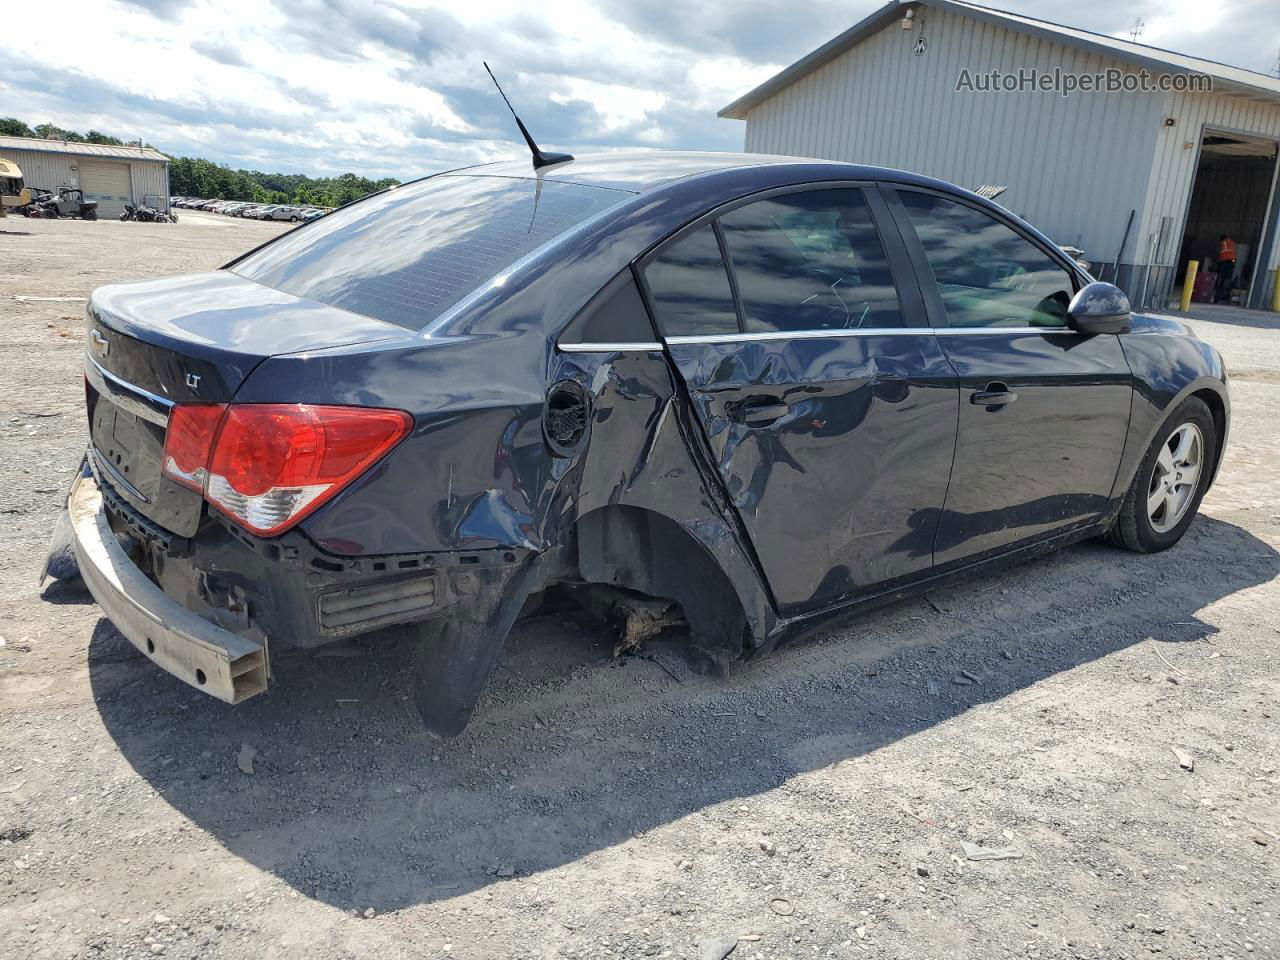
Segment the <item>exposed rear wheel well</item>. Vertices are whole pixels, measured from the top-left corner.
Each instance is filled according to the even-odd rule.
[[[676,522],[655,512],[628,506],[609,506],[591,512],[578,519],[576,533],[578,572],[585,582],[608,584],[679,602],[696,643],[734,660],[742,653],[748,622],[733,585],[706,547]]]

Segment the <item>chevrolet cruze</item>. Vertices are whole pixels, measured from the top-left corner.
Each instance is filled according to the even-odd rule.
[[[551,585],[565,584],[678,603],[691,642],[722,662],[757,656],[820,621],[1093,536],[1142,553],[1169,548],[1183,536],[1220,464],[1231,409],[1219,354],[1172,319],[1133,314],[1121,290],[1094,280],[1041,234],[999,206],[949,184],[896,170],[780,157],[619,152],[533,167],[513,162],[444,173],[378,193],[282,235],[213,272],[102,287],[91,297],[85,374],[90,444],[64,520],[84,581],[117,629],[162,669],[232,704],[265,690],[279,647],[312,647],[394,626],[418,638],[417,702],[429,731],[450,736],[464,729],[513,621]]]

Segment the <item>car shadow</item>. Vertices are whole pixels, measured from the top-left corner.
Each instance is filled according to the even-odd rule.
[[[164,800],[231,852],[283,880],[307,897],[347,909],[391,910],[457,896],[510,876],[550,870],[720,803],[772,790],[798,774],[864,755],[1050,677],[1152,639],[1187,645],[1160,656],[1183,660],[1217,629],[1198,616],[1209,604],[1280,575],[1280,554],[1238,526],[1201,516],[1177,549],[1142,557],[1091,542],[921,599],[899,603],[792,644],[726,678],[700,674],[683,659],[678,645],[660,641],[636,657],[613,658],[611,635],[560,613],[518,624],[469,730],[455,741],[434,741],[421,730],[411,702],[412,649],[402,641],[355,642],[310,654],[277,655],[270,692],[233,708],[209,698],[156,669],[103,619],[94,630],[87,657],[92,691],[106,729],[132,767]],[[252,775],[237,768],[244,744],[253,748]],[[1151,672],[1159,683],[1171,672],[1153,652]],[[954,679],[963,671],[979,678],[976,684]]]
[[[62,581],[50,579],[41,589],[40,598],[43,602],[55,605],[66,605],[71,606],[91,604],[95,602],[93,597],[82,580],[76,579]]]

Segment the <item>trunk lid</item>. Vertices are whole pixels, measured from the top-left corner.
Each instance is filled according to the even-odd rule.
[[[169,410],[176,403],[229,403],[250,372],[269,356],[406,337],[404,328],[303,299],[258,284],[225,271],[101,287],[90,297],[86,368],[86,391],[91,439],[99,473],[138,513],[179,536],[193,536],[204,512],[201,495],[164,478],[160,472]]]

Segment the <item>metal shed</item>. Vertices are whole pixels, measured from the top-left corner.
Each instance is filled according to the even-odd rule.
[[[61,186],[80,187],[88,200],[97,200],[99,217],[115,218],[122,212],[126,203],[148,204],[167,211],[169,196],[168,158],[157,150],[147,147],[119,146],[7,136],[0,136],[0,158],[12,160],[21,167],[26,185],[56,191]]]
[[[721,110],[719,116],[746,121],[745,150],[853,161],[913,170],[975,189],[986,184],[1009,185],[999,201],[1063,243],[1080,246],[1103,279],[1116,281],[1135,301],[1164,306],[1188,259],[1213,256],[1220,231],[1245,231],[1236,282],[1251,307],[1269,304],[1280,253],[1275,161],[1280,133],[1280,78],[956,0],[895,0]],[[994,70],[1013,77],[1112,74],[1123,84],[1138,83],[1144,71],[1151,81],[1187,89],[1096,91],[1042,89],[984,92],[978,84]]]

